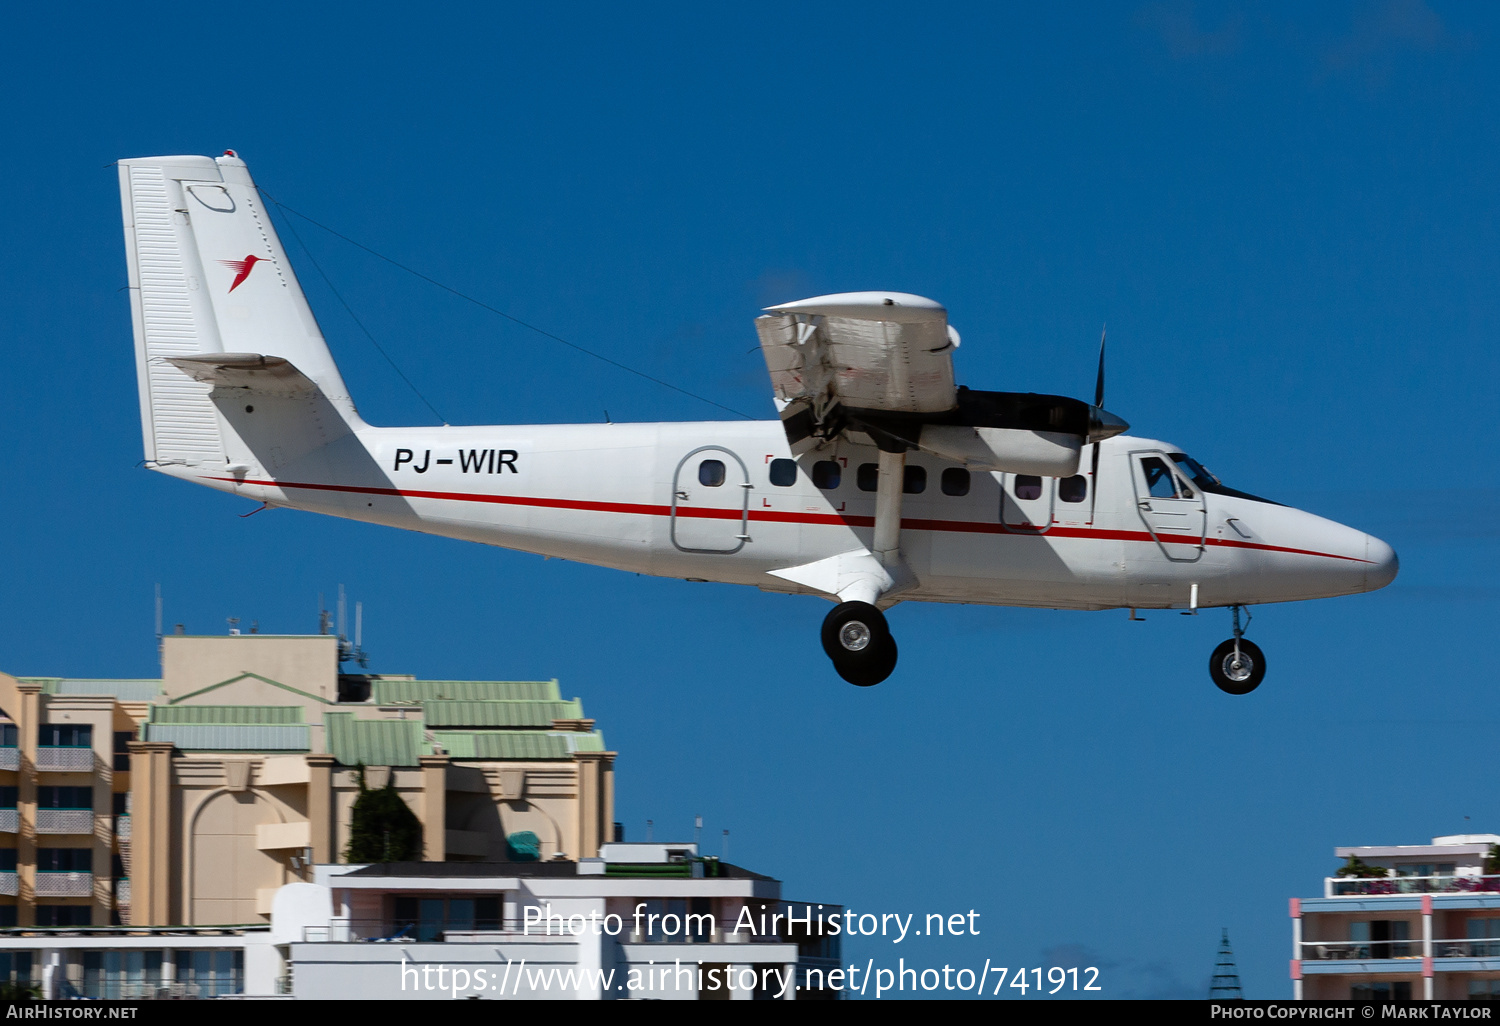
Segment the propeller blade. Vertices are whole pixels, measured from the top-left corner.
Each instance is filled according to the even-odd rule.
[[[1101,341],[1094,402],[1094,406],[1102,409],[1105,395],[1105,351],[1107,324],[1101,331]]]
[[[1092,466],[1089,486],[1090,506],[1089,525],[1093,525],[1095,521],[1095,512],[1097,505],[1097,498],[1099,477],[1100,443],[1096,441],[1092,445]]]

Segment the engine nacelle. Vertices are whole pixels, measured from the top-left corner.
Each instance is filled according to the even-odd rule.
[[[920,438],[920,448],[975,469],[1058,478],[1074,476],[1078,470],[1083,439],[1078,434],[1013,428],[978,427],[927,424],[922,427]]]

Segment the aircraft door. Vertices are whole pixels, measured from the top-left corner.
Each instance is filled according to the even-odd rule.
[[[1153,451],[1131,452],[1132,475],[1139,514],[1147,529],[1167,559],[1176,562],[1196,562],[1203,556],[1206,527],[1206,507],[1203,493],[1177,473],[1170,458],[1164,453]]]
[[[1001,522],[1008,532],[1023,534],[1043,534],[1052,526],[1056,479],[1031,475],[1006,474],[996,475],[1001,478],[1000,514]]]
[[[670,535],[673,545],[683,552],[726,554],[738,552],[749,539],[748,527],[750,482],[746,465],[732,451],[716,446],[702,446],[688,453],[677,465],[672,484]]]

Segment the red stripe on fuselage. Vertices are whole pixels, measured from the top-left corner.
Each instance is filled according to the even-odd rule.
[[[628,503],[456,492],[252,480],[209,476],[207,480],[280,488],[508,505],[654,516],[672,516],[673,507],[663,504]],[[1010,535],[1014,537],[1054,537],[1141,542],[1158,541],[1149,532],[1079,527],[1053,526],[1047,531],[1013,531],[998,523],[902,518],[902,530]],[[830,513],[785,512],[750,509],[750,521],[857,527],[874,527],[874,516]],[[1372,561],[1350,556],[1229,539],[1204,538],[1206,545],[1313,556],[1368,563]],[[678,507],[675,515],[688,518],[739,520],[744,516],[743,510]],[[1160,541],[1164,544],[1198,545],[1197,537],[1162,535]]]

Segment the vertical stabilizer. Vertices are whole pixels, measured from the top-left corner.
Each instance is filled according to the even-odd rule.
[[[192,378],[171,360],[218,353],[254,354],[285,359],[312,381],[351,427],[358,426],[357,414],[244,162],[230,152],[223,157],[175,156],[120,160],[119,167],[146,459],[158,466],[199,466],[226,462],[225,427],[210,397],[211,384]]]

